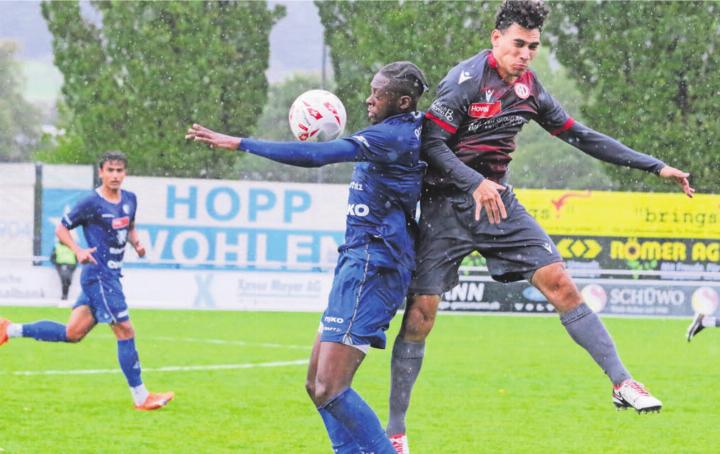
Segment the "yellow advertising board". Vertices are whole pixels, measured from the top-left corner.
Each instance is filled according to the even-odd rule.
[[[518,199],[550,235],[619,237],[720,239],[720,195],[697,194],[691,199],[681,193],[650,193],[562,190],[515,189]]]

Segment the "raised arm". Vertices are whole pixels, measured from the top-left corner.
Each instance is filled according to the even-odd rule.
[[[186,139],[207,144],[211,147],[245,151],[281,163],[302,167],[317,167],[333,163],[354,161],[358,151],[358,145],[352,141],[340,139],[322,143],[300,142],[276,142],[236,137],[215,132],[195,123],[188,131],[185,137]]]
[[[688,178],[690,174],[669,166],[658,159],[630,148],[615,139],[598,132],[578,122],[574,122],[572,126],[558,135],[558,137],[589,155],[597,159],[617,165],[624,166],[651,172],[677,183],[688,197],[692,197],[695,191],[689,184]]]

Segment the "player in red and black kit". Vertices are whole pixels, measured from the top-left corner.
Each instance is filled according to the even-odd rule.
[[[485,257],[490,274],[497,281],[510,282],[526,279],[541,291],[557,310],[563,324],[573,339],[588,352],[613,382],[613,401],[618,408],[634,408],[639,411],[655,411],[661,408],[661,402],[649,394],[644,386],[634,380],[620,361],[613,342],[599,318],[584,303],[551,239],[516,199],[511,186],[507,184],[507,173],[517,134],[532,119],[551,133],[597,159],[654,173],[677,182],[689,197],[693,194],[685,172],[675,169],[652,157],[635,151],[615,140],[574,121],[546,90],[528,66],[538,50],[542,23],[550,10],[540,1],[503,1],[496,18],[496,29],[491,33],[492,49],[483,51],[453,68],[439,85],[436,98],[424,120],[422,149],[429,164],[422,195],[416,270],[402,327],[394,345],[388,433],[401,453],[408,449],[404,421],[411,390],[420,368],[424,351],[424,342],[433,325],[441,295],[458,284],[458,269],[464,257],[477,250]]]

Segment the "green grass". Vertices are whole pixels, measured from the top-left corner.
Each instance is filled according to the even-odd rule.
[[[682,337],[689,320],[605,319],[627,366],[666,404],[661,414],[647,415],[615,411],[610,402],[610,384],[584,351],[574,344],[554,317],[441,316],[428,342],[426,360],[415,391],[408,419],[411,447],[414,453],[547,453],[712,452],[718,419],[720,332],[705,331],[689,345]],[[0,348],[0,453],[97,452],[217,453],[226,452],[291,453],[330,453],[324,427],[304,391],[304,365],[210,371],[144,372],[144,379],[151,390],[174,390],[178,397],[164,410],[153,412],[132,411],[129,394],[121,374],[16,376],[15,371],[116,369],[115,342],[107,326],[100,326],[78,345],[40,343],[27,339],[14,339]],[[292,361],[306,358],[317,327],[317,313],[198,312],[134,310],[133,315],[143,368]],[[373,350],[356,376],[355,388],[366,398],[382,419],[386,420],[390,352]],[[66,320],[69,310],[46,308],[0,308],[0,315],[20,322],[43,319]],[[393,338],[401,319],[395,319],[389,337]],[[212,339],[247,342],[212,343]]]

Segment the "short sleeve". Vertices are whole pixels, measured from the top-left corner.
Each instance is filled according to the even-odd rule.
[[[413,138],[405,138],[401,128],[392,126],[385,123],[381,123],[359,131],[344,139],[355,142],[359,147],[354,161],[362,161],[386,164],[391,163],[396,163],[405,159],[402,155],[403,151],[409,149],[412,144],[402,143]],[[418,142],[419,147],[419,138],[415,138]]]
[[[68,229],[71,230],[80,225],[85,225],[92,216],[94,208],[92,201],[94,197],[92,194],[80,200],[70,211],[71,212],[66,213],[61,220],[62,225]]]

